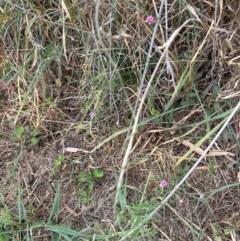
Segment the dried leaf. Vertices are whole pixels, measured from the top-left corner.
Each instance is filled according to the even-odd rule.
[[[224,151],[219,151],[218,150],[214,151],[208,152],[210,153],[206,156],[224,156],[228,155],[231,156],[235,156],[235,154],[230,152]]]
[[[205,156],[225,156],[227,155],[231,156],[235,156],[235,154],[230,152],[225,151],[221,151],[217,150],[215,151],[211,151]],[[190,141],[187,140],[185,140],[181,143],[188,147],[193,148],[195,149],[194,150],[194,152],[199,153],[197,154],[202,155],[203,151],[204,152],[201,148],[197,147],[194,148],[194,147],[194,143],[193,145]]]
[[[210,170],[211,167],[209,166],[198,166],[200,167],[196,167],[195,170]],[[220,167],[219,165],[214,165],[213,168],[216,169]]]
[[[70,147],[63,149],[68,152],[77,152],[80,150],[78,148]]]
[[[80,216],[82,213],[83,212],[77,213],[66,204],[64,202],[64,205],[67,211],[75,217]]]
[[[92,208],[92,206],[87,207],[81,211],[82,212],[77,213],[72,209],[65,203],[64,202],[64,206],[69,213],[75,217],[77,217],[84,213],[86,211]]]
[[[84,153],[89,153],[89,151],[82,149],[72,147],[68,147],[63,150],[69,152],[75,152],[73,153],[80,151]]]
[[[194,143],[193,145],[190,141],[187,140],[185,140],[181,143],[188,147],[193,148],[194,147]],[[203,151],[201,148],[197,147],[196,148],[195,146],[194,151],[200,155],[204,152]]]
[[[64,0],[62,0],[61,3],[62,7],[70,21],[72,22],[71,16],[65,3]]]

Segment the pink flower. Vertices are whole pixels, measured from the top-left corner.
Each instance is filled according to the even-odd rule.
[[[95,114],[92,110],[89,115],[92,119],[95,115]]]
[[[166,180],[162,180],[159,185],[161,186],[159,187],[167,187],[168,186],[168,182]]]
[[[154,21],[154,17],[151,15],[147,17],[144,21],[146,23],[152,23]]]

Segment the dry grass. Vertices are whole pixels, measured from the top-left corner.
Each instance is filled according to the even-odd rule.
[[[238,0],[202,1],[73,1],[27,1],[3,0],[0,4],[0,78],[0,118],[1,122],[0,141],[1,168],[0,189],[0,240],[202,240],[240,240],[240,193],[239,189],[240,175],[239,162],[240,139],[239,111],[235,111],[240,97],[239,64],[239,33],[240,9]],[[90,178],[94,189],[89,192],[86,182],[79,181],[79,174],[92,172],[97,169],[105,170],[103,178]],[[181,186],[176,189],[214,138],[217,137],[210,151]],[[234,110],[236,113],[221,135],[216,134]],[[165,178],[169,183],[168,188],[159,188],[159,182]],[[173,194],[164,207],[160,205],[172,190]],[[150,15],[154,15],[154,23],[147,23],[143,20]],[[85,190],[88,195],[85,202],[79,190]],[[77,148],[77,152],[65,151],[68,147]],[[89,112],[94,112],[95,116],[91,117]]]

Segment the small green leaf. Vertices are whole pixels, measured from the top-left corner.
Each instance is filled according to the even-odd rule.
[[[60,155],[54,163],[56,169],[59,169],[62,163],[65,159],[66,158],[62,155]]]
[[[101,169],[95,169],[93,172],[93,178],[102,178],[104,175],[104,171]]]
[[[36,208],[33,206],[34,205],[30,203],[28,206],[28,208],[32,214],[36,212]]]
[[[90,199],[89,196],[85,190],[80,190],[79,193],[80,199],[81,199],[83,203],[88,204]]]
[[[158,125],[162,125],[163,121],[163,119],[161,118],[156,118],[152,120],[153,123]]]
[[[89,182],[88,185],[88,189],[90,193],[93,191],[93,186],[94,188],[93,182]]]
[[[151,113],[154,117],[155,116],[160,114],[159,111],[155,110],[157,109],[151,108]]]
[[[30,138],[32,139],[30,140],[32,145],[36,145],[39,141],[39,139],[35,137],[32,137],[34,138]]]
[[[18,138],[18,136],[15,132],[11,135],[10,139],[13,140],[14,140]]]
[[[215,103],[214,103],[213,107],[216,112],[218,112],[221,108],[220,104],[217,102]]]
[[[227,235],[231,232],[230,231],[229,229],[224,229],[224,234]]]
[[[92,178],[91,173],[83,171],[79,174],[78,179],[78,181],[80,182],[84,182],[82,183],[87,182],[88,182],[92,180]]]
[[[14,140],[21,137],[24,132],[24,127],[22,126],[18,126],[14,133],[12,134],[10,138],[12,139],[10,140]]]
[[[61,161],[60,160],[56,160],[55,163],[55,167],[58,168],[60,167],[61,163]]]
[[[37,129],[33,129],[35,130],[31,131],[31,135],[34,137],[35,137],[41,134],[41,131]]]
[[[56,79],[55,82],[57,86],[57,87],[61,87],[62,85],[62,83],[60,79]]]
[[[184,94],[186,95],[185,96],[189,98],[197,97],[197,94],[194,92],[188,92]]]
[[[62,155],[58,156],[58,157],[57,161],[58,160],[61,162],[65,160],[65,157]]]
[[[22,126],[18,126],[20,127],[17,127],[16,131],[17,135],[21,136],[24,132],[24,127]]]
[[[45,100],[48,105],[52,105],[53,103],[52,99],[50,98],[52,97],[47,97]]]
[[[71,76],[65,76],[66,79],[69,84],[70,82],[71,84],[72,80]]]
[[[229,135],[227,130],[225,129],[222,133],[223,138],[226,143],[227,143],[229,139]]]
[[[212,95],[214,99],[216,98],[219,92],[219,87],[218,86],[214,86],[213,89]]]

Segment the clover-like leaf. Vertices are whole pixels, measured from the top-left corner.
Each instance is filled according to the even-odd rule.
[[[93,172],[93,178],[102,178],[104,175],[104,171],[101,169],[94,169]]]

